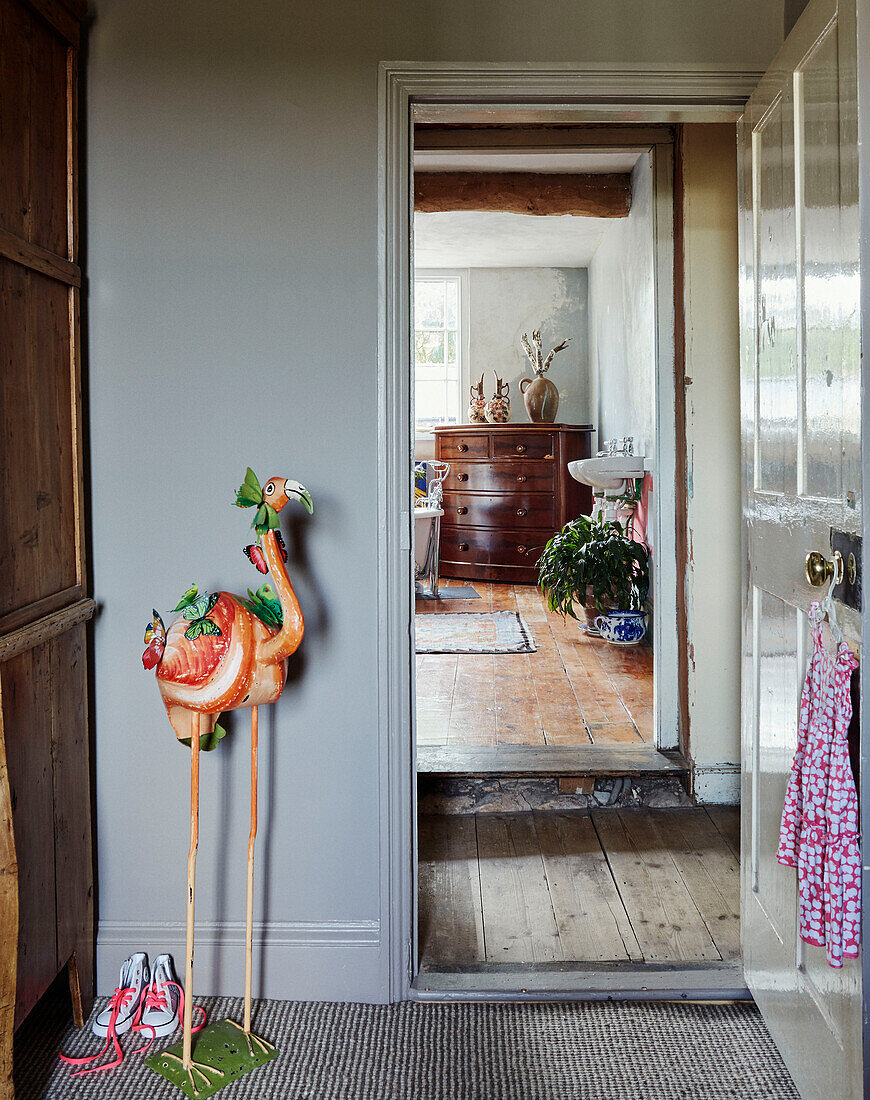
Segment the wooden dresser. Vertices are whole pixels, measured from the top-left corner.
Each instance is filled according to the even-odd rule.
[[[545,543],[569,520],[592,511],[592,489],[573,480],[567,470],[568,461],[591,456],[592,425],[539,424],[508,424],[502,425],[470,425],[436,428],[436,458],[450,464],[450,472],[444,484],[444,515],[441,526],[440,569],[442,575],[507,583],[537,583],[536,564]]]

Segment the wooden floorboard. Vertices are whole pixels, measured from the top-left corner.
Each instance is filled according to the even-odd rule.
[[[422,815],[419,822],[419,920],[418,938],[422,957],[449,958],[452,962],[473,964],[486,961],[475,820],[472,816],[450,815],[437,818]]]
[[[536,832],[543,856],[544,866],[562,948],[565,961],[640,961],[643,957],[629,919],[608,867],[589,814],[579,813],[539,813],[534,815]]]
[[[675,811],[661,811],[650,817],[650,822],[663,846],[667,848],[723,960],[740,958],[740,913],[739,862],[706,813]]]
[[[616,810],[432,816],[421,818],[420,909],[421,967],[428,970],[559,965],[571,967],[731,967],[727,981],[739,987],[739,864],[725,839],[703,808],[656,810]],[[595,978],[587,975],[582,982],[595,985]]]
[[[474,655],[417,654],[417,680],[418,740],[425,745],[552,745],[564,747],[588,744],[650,744],[654,741],[652,652],[648,645],[623,650],[581,632],[575,620],[565,620],[548,610],[540,590],[536,586],[473,582],[481,600],[416,600],[416,613],[455,613],[497,610],[518,610],[528,622],[538,648],[531,654]],[[461,583],[447,579],[442,587]]]
[[[707,806],[706,811],[719,832],[723,836],[737,860],[740,860],[740,807],[728,806]]]
[[[603,811],[593,814],[593,820],[624,904],[645,959],[668,962],[717,960],[721,957],[669,851],[663,846],[650,826],[650,811]]]
[[[540,848],[531,813],[509,815],[477,815],[478,847],[487,962],[550,962],[562,959],[561,945]]]
[[[463,745],[448,746],[428,744],[418,745],[417,772],[447,776],[492,775],[510,776],[533,775],[682,775],[687,773],[688,766],[684,758],[677,753],[663,753],[646,744],[626,745],[615,743],[611,745],[588,744],[575,747],[512,745],[491,746]]]

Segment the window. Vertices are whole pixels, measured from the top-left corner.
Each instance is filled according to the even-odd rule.
[[[462,365],[461,332],[461,280],[458,274],[428,274],[415,277],[415,322],[414,345],[415,397],[415,430],[417,435],[424,435],[435,425],[460,423]]]

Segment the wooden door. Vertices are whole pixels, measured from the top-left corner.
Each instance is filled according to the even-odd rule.
[[[814,549],[831,558],[831,529],[860,534],[862,519],[855,0],[812,0],[748,104],[740,125],[742,433],[744,465],[744,542],[742,934],[746,979],[803,1097],[862,1097],[861,1056],[862,997],[860,963],[851,959],[838,971],[827,966],[824,951],[799,940],[795,870],[777,864],[776,853],[785,788],[796,744],[799,698],[808,658],[808,604],[820,594],[804,578],[804,558]],[[860,617],[844,608],[838,618],[858,651]]]
[[[86,593],[80,369],[77,203],[77,67],[84,3],[79,0],[0,0],[0,457],[2,520],[0,524],[0,1098],[10,1095],[12,1025],[24,1017],[60,970],[70,962],[73,987],[93,991],[93,921],[85,628],[95,606]]]

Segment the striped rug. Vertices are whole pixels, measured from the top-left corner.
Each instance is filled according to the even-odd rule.
[[[226,1100],[484,1100],[787,1100],[800,1100],[776,1049],[753,1004],[617,1003],[401,1004],[391,1006],[263,1001],[255,1006],[255,1030],[278,1045],[281,1057],[232,1083],[217,1094]],[[16,1100],[180,1100],[181,1092],[145,1067],[141,1056],[128,1053],[140,1043],[124,1035],[125,1063],[117,1070],[74,1079],[56,1057],[59,1047],[69,1054],[86,1054],[99,1048],[90,1030],[77,1031],[67,1025],[65,1007],[56,1001],[47,1019],[41,1005],[20,1030],[16,1042]],[[234,999],[205,999],[212,1019],[241,1018],[242,1001]]]

